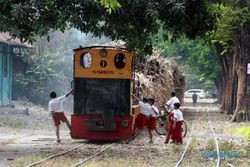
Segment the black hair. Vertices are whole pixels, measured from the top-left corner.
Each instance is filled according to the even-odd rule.
[[[176,94],[175,92],[171,92],[171,96],[173,97],[177,95]]]
[[[57,97],[56,92],[52,91],[50,94],[51,99],[52,98],[56,98]]]
[[[174,103],[174,107],[177,109],[181,108],[180,107],[180,103],[176,102],[178,103]]]
[[[145,103],[147,103],[149,101],[148,97],[143,97],[143,100],[141,100]]]
[[[152,106],[155,102],[155,101],[154,97],[150,96],[149,95],[148,99],[152,104]]]

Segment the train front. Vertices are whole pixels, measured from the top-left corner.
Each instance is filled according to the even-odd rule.
[[[74,113],[71,117],[71,126],[72,124],[71,134],[72,138],[77,139],[104,140],[121,140],[129,138],[132,134],[133,124],[133,117],[131,114],[131,87],[132,65],[132,56],[127,50],[108,47],[91,47],[87,48],[74,49]]]

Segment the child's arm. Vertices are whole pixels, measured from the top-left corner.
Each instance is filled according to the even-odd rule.
[[[64,96],[68,97],[73,91],[73,89],[72,89]]]

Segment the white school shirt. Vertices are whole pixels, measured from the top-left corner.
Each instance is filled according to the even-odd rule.
[[[166,105],[170,106],[171,110],[175,109],[174,108],[174,103],[180,103],[179,99],[175,96],[171,98],[166,102]]]
[[[178,121],[183,121],[184,119],[183,118],[183,114],[179,109],[175,109],[171,112],[173,112],[175,120]]]
[[[61,96],[53,99],[49,101],[48,108],[49,111],[60,112],[64,112],[64,106],[63,104],[66,99],[66,95],[62,96]]]
[[[151,112],[153,113],[151,115],[152,115],[152,117],[157,117],[158,114],[159,114],[159,111],[157,107],[153,105],[151,106]],[[155,113],[155,112],[157,112]],[[156,114],[157,113],[157,114]]]
[[[141,101],[139,101],[140,111],[140,113],[146,116],[150,116],[152,114],[152,110],[151,106],[147,103],[145,103]]]

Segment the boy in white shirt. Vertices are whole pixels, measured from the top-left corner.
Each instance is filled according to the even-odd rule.
[[[174,108],[174,104],[176,103],[180,103],[179,99],[176,97],[176,93],[175,92],[171,92],[171,98],[166,102],[165,106],[168,110],[170,113]]]
[[[174,124],[172,117],[173,119],[173,115],[172,111],[174,110],[174,104],[176,103],[180,103],[179,99],[176,97],[176,93],[175,92],[171,92],[171,98],[166,102],[165,106],[167,109],[168,110],[167,115],[167,122],[166,126],[167,132],[165,143],[167,144],[172,137],[173,128],[173,124]]]
[[[153,143],[153,138],[152,131],[155,130],[156,126],[156,117],[158,116],[159,112],[158,108],[155,106],[154,105],[155,101],[153,97],[149,97],[149,103],[151,106],[151,113],[149,119],[147,121],[147,126],[150,138],[150,139],[149,143]]]
[[[138,97],[133,96],[135,99],[139,101],[140,112],[136,119],[135,120],[134,128],[133,132],[134,136],[138,134],[140,130],[143,130],[145,125],[146,125],[147,119],[151,113],[151,107],[148,103],[148,99],[144,97],[142,101],[140,101]]]
[[[148,97],[144,97],[143,100],[144,101],[139,101],[140,113],[137,117],[135,121],[134,129],[133,134],[134,137],[139,134],[139,131],[144,129],[144,128],[146,125],[149,133],[149,137],[150,139],[149,143],[153,143],[152,133],[151,131],[155,129],[151,116],[155,115],[153,109],[152,111],[152,106],[149,104],[152,104],[152,100],[150,103],[150,99]],[[139,100],[140,99],[134,96],[133,97],[137,100]]]
[[[66,123],[66,124],[70,131],[71,129],[71,127],[69,122],[65,116],[64,113],[64,108],[63,104],[67,97],[71,94],[73,90],[67,93],[67,94],[63,96],[57,97],[56,92],[51,92],[50,95],[51,99],[48,104],[48,110],[51,112],[55,127],[56,127],[56,131],[57,141],[59,143],[61,142],[59,133],[59,129],[60,123],[61,121]]]
[[[174,122],[173,126],[172,139],[176,142],[177,146],[178,144],[182,144],[183,143],[182,138],[181,130],[183,122],[183,114],[180,110],[179,107],[180,109],[180,103],[174,103],[174,110],[171,112],[173,112],[173,116]]]

